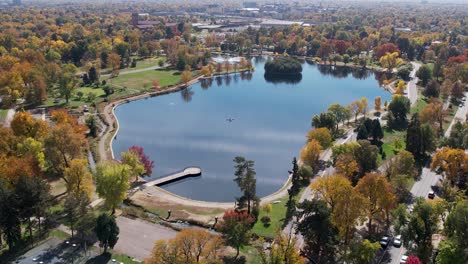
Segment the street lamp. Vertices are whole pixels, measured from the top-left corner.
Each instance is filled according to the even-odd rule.
[[[214,229],[218,221],[218,217],[216,215],[215,217],[215,221],[212,228]]]
[[[166,219],[169,219],[171,215],[171,210],[168,210],[168,215]]]

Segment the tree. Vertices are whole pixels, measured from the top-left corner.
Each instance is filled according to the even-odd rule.
[[[351,263],[358,264],[364,264],[371,263],[374,258],[375,258],[377,254],[376,254],[379,249],[381,249],[379,242],[375,242],[373,243],[366,239],[363,239],[362,241],[355,243],[352,244],[350,253],[348,257],[351,262]]]
[[[461,201],[457,202],[454,209],[450,213],[447,217],[444,228],[444,231],[457,246],[462,249],[466,249],[468,244],[466,240],[466,236],[468,232],[468,224],[467,220],[468,212],[468,203],[465,199]]]
[[[237,258],[239,254],[240,249],[249,244],[250,234],[250,230],[255,220],[246,212],[240,212],[229,210],[224,213],[223,217],[223,221],[220,227],[220,230],[225,240],[226,245],[233,246],[236,250],[236,254],[235,258]]]
[[[265,74],[268,75],[296,75],[301,74],[302,70],[302,66],[299,62],[299,61],[291,57],[279,56],[281,57],[276,57],[272,60],[270,59],[266,62],[264,67],[265,69]]]
[[[87,208],[90,201],[87,193],[81,192],[78,193],[70,193],[67,197],[64,204],[64,211],[66,215],[65,217],[66,223],[70,228],[72,233],[73,238],[75,228],[78,221],[84,217],[87,212]]]
[[[402,150],[393,158],[388,161],[386,171],[387,176],[391,179],[397,176],[398,175],[404,175],[413,176],[416,174],[414,164],[415,166],[415,160],[413,154],[408,151],[404,150]]]
[[[186,70],[181,73],[181,82],[186,86],[188,86],[189,81],[193,78],[192,77],[191,72]]]
[[[219,263],[219,250],[220,252],[223,241],[219,235],[212,234],[202,229],[184,229],[176,235],[176,237],[167,241],[161,240],[156,241],[155,245],[149,258],[145,260],[145,263],[152,264],[172,264],[195,263]]]
[[[396,89],[395,94],[402,95],[404,95],[406,89],[406,85],[404,81],[402,80],[400,80],[397,85]]]
[[[401,124],[406,122],[407,118],[407,113],[409,112],[410,108],[410,102],[408,98],[401,96],[394,96],[388,107],[389,110],[395,120],[391,122],[389,121],[391,127],[395,127],[401,125]]]
[[[369,234],[373,233],[372,221],[376,218],[379,220],[387,220],[387,226],[389,226],[390,216],[390,212],[395,206],[395,197],[391,186],[388,182],[386,178],[382,175],[374,173],[367,173],[364,177],[360,179],[356,186],[356,190],[367,200],[367,207],[365,208],[369,222],[368,223],[368,230]]]
[[[7,187],[7,183],[0,177],[0,228],[3,232],[2,234],[5,238],[9,248],[15,248],[21,239],[21,222],[19,216],[18,207],[16,206],[17,202],[14,192]]]
[[[258,205],[256,193],[256,173],[254,169],[254,161],[247,160],[243,157],[238,156],[234,158],[235,166],[235,178],[234,180],[238,185],[243,194],[241,197],[237,198],[239,208],[243,208],[247,203],[247,212],[250,216],[251,212],[251,207]]]
[[[359,112],[363,114],[365,117],[367,112],[368,106],[368,102],[366,97],[362,97],[359,103]]]
[[[423,264],[423,262],[421,262],[417,256],[409,256],[406,262],[408,264]]]
[[[367,140],[369,138],[369,134],[365,125],[363,124],[362,123],[359,127],[357,135],[357,140]]]
[[[368,140],[359,140],[358,143],[359,143],[359,147],[355,149],[354,153],[353,154],[355,159],[359,165],[360,170],[358,174],[362,177],[366,173],[371,171],[377,168],[377,157],[379,152],[377,147],[376,146],[371,144]]]
[[[134,176],[135,177],[135,181],[137,182],[139,176],[144,174],[145,172],[145,168],[141,162],[137,154],[136,153],[129,150],[130,151],[122,152],[121,155],[121,160],[122,164],[127,165],[130,169],[130,176]]]
[[[312,126],[316,128],[320,128],[324,127],[329,129],[331,131],[335,131],[335,127],[337,123],[337,122],[333,113],[329,112],[324,112],[326,113],[320,113],[319,115],[315,115],[312,120]]]
[[[108,247],[113,248],[117,242],[119,238],[119,228],[115,220],[115,216],[110,216],[105,213],[99,215],[96,221],[95,233],[100,243],[100,247],[104,247],[104,252],[107,252]]]
[[[462,248],[458,247],[455,243],[450,240],[445,240],[440,242],[438,249],[438,253],[436,259],[436,263],[439,264],[462,264],[466,263],[467,259],[467,258],[462,249]]]
[[[463,84],[459,81],[458,81],[454,83],[451,90],[451,95],[456,98],[462,98],[464,95],[464,91]]]
[[[69,167],[65,168],[64,173],[64,177],[66,181],[67,192],[72,194],[76,196],[81,193],[85,193],[88,198],[91,198],[93,185],[93,181],[92,176],[88,169],[87,165],[87,161],[83,159],[72,159]]]
[[[297,214],[297,218],[302,220],[298,222],[297,231],[303,236],[305,244],[303,251],[306,257],[310,260],[316,263],[333,263],[335,255],[335,247],[338,241],[335,238],[338,232],[331,222],[331,212],[324,201],[316,199],[306,200],[298,205],[299,210]]]
[[[307,135],[307,139],[309,142],[313,140],[315,140],[319,142],[321,147],[324,149],[326,149],[330,147],[333,139],[329,129],[324,127],[320,128],[317,128],[310,131]]]
[[[440,135],[443,131],[443,125],[446,114],[446,111],[444,111],[442,103],[437,100],[432,100],[429,104],[424,107],[420,113],[420,118],[423,123],[430,123],[428,124],[438,123],[439,127],[438,126],[439,133]]]
[[[133,146],[129,148],[129,151],[135,153],[138,157],[140,162],[144,167],[144,171],[145,169],[144,175],[151,175],[154,167],[154,161],[150,160],[150,158],[144,153],[144,149],[141,147],[137,146]]]
[[[381,98],[382,97],[379,96],[375,97],[374,102],[374,107],[375,111],[381,111]]]
[[[125,199],[127,190],[128,190],[130,185],[129,180],[131,169],[128,165],[109,163],[103,163],[97,165],[95,178],[96,182],[96,191],[100,197],[104,198],[106,205],[112,208],[112,214],[114,214],[116,206],[118,205]]]
[[[302,148],[301,153],[301,161],[310,166],[314,169],[319,160],[320,154],[323,150],[321,145],[320,144],[317,140],[313,139],[313,140],[309,142]]]
[[[394,68],[400,64],[403,61],[400,57],[399,59],[399,54],[398,52],[394,52],[390,53],[387,52],[384,56],[380,57],[379,61],[382,66],[382,67],[387,68],[388,72],[392,72],[393,68]]]
[[[114,70],[118,70],[120,68],[121,62],[121,56],[118,54],[114,52],[113,52],[109,54],[107,60],[113,71]]]
[[[70,167],[71,160],[81,157],[83,148],[86,147],[86,141],[83,135],[75,132],[74,128],[69,123],[60,123],[62,124],[57,124],[51,128],[49,133],[44,141],[45,151],[45,155],[49,164],[49,168],[60,176],[66,181],[63,175],[65,168]]]
[[[344,153],[339,155],[335,163],[335,168],[337,173],[346,176],[353,184],[357,184],[358,179],[356,179],[357,173],[358,171],[359,173],[359,166],[352,154],[348,153]]]
[[[382,130],[379,119],[373,119],[372,122],[372,130],[370,134],[374,142],[377,142],[381,140],[384,136],[383,130]]]
[[[335,103],[331,105],[330,105],[328,109],[328,112],[332,113],[334,115],[336,124],[336,128],[335,131],[338,131],[338,126],[340,122],[344,122],[347,118],[347,113],[346,108],[340,105],[340,104]]]
[[[89,133],[92,137],[96,137],[97,135],[98,129],[98,125],[94,116],[92,115],[88,115],[90,116],[86,118],[85,122],[87,126],[89,129]]]
[[[431,97],[438,98],[440,93],[440,84],[435,80],[430,80],[425,87],[422,93],[423,95],[427,97]]]
[[[426,152],[431,151],[435,149],[434,140],[434,136],[432,130],[429,126],[421,126],[419,118],[417,114],[414,114],[408,126],[406,138],[406,150],[412,153],[415,158],[419,158],[423,156]]]
[[[300,190],[301,180],[301,176],[299,172],[299,168],[298,166],[296,157],[294,157],[292,162],[293,166],[292,172],[291,175],[291,186],[289,190],[288,191],[289,196],[289,200],[292,200],[294,196],[298,194]]]
[[[428,82],[432,77],[432,72],[430,68],[426,65],[424,65],[420,67],[416,73],[416,75],[421,81],[422,86],[426,86],[426,85]]]
[[[94,83],[99,81],[99,77],[98,73],[96,69],[97,68],[93,66],[89,69],[88,74],[88,76],[91,83]]]
[[[393,226],[396,234],[400,234],[402,232],[408,221],[408,213],[406,210],[406,205],[404,204],[399,204],[391,213],[393,220]]]
[[[429,202],[420,199],[417,200],[412,213],[410,216],[406,231],[403,233],[405,246],[408,246],[410,242],[415,246],[417,255],[421,259],[426,262],[429,258],[432,252],[431,247],[431,239],[433,234],[437,227],[437,222],[433,207]]]
[[[71,97],[76,87],[76,81],[75,76],[71,73],[65,72],[67,73],[62,74],[59,79],[59,88],[62,98],[63,96],[66,100],[67,105]]]
[[[459,122],[456,122],[451,129],[449,138],[444,141],[443,144],[451,148],[458,148],[467,149],[468,147],[468,124],[463,124]]]
[[[259,252],[261,260],[261,264],[306,264],[300,254],[300,252],[295,246],[297,242],[296,238],[279,233],[271,244],[271,250],[263,250],[263,242],[257,248]],[[263,239],[260,240],[261,243]]]
[[[456,183],[463,190],[467,180],[468,170],[468,155],[461,149],[453,149],[445,147],[436,152],[432,160],[431,166],[431,170],[440,172],[444,172],[446,178],[453,184]]]
[[[29,112],[19,112],[14,115],[10,125],[13,132],[15,136],[22,137],[38,139],[42,139],[47,133],[47,123],[41,120],[37,120],[33,118]]]

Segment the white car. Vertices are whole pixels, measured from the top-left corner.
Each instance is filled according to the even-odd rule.
[[[399,235],[394,238],[393,245],[396,247],[400,247],[402,243],[401,239],[401,235]]]
[[[386,248],[388,245],[390,241],[390,237],[388,235],[384,235],[381,239],[380,242],[379,242],[382,247],[382,248]]]
[[[400,260],[400,264],[406,264],[407,262],[408,256],[404,255],[403,255]]]

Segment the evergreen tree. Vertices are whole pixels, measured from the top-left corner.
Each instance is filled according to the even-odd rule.
[[[362,123],[359,127],[358,133],[357,136],[357,140],[367,140],[368,138],[368,134],[369,134],[367,129],[365,125],[363,124]]]
[[[252,206],[256,206],[258,198],[256,195],[256,173],[254,169],[254,161],[247,160],[243,157],[238,156],[234,158],[235,166],[235,177],[234,181],[236,182],[243,193],[241,197],[237,198],[238,203],[238,207],[243,208],[247,204],[247,213],[251,214],[252,210]]]
[[[421,135],[421,123],[417,114],[414,114],[411,119],[409,124],[408,125],[406,139],[406,150],[410,152],[416,157],[420,157],[422,152]]]
[[[372,137],[374,141],[380,141],[384,136],[382,128],[379,120],[378,119],[374,119],[372,122]]]
[[[93,83],[97,82],[99,78],[97,72],[96,68],[93,66],[89,69],[88,74],[89,82],[92,83]]]
[[[119,232],[119,228],[116,223],[114,216],[110,216],[106,213],[102,213],[97,219],[95,231],[97,237],[100,242],[100,246],[104,248],[104,252],[107,252],[107,247],[113,248],[117,242],[119,237],[118,238]]]

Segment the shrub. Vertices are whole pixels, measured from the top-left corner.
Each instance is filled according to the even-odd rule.
[[[271,219],[269,216],[263,216],[261,219],[261,221],[265,227],[268,227],[270,225]]]
[[[278,57],[272,60],[268,60],[265,65],[265,74],[270,75],[297,75],[301,74],[302,70],[302,65],[296,60],[290,57]]]

